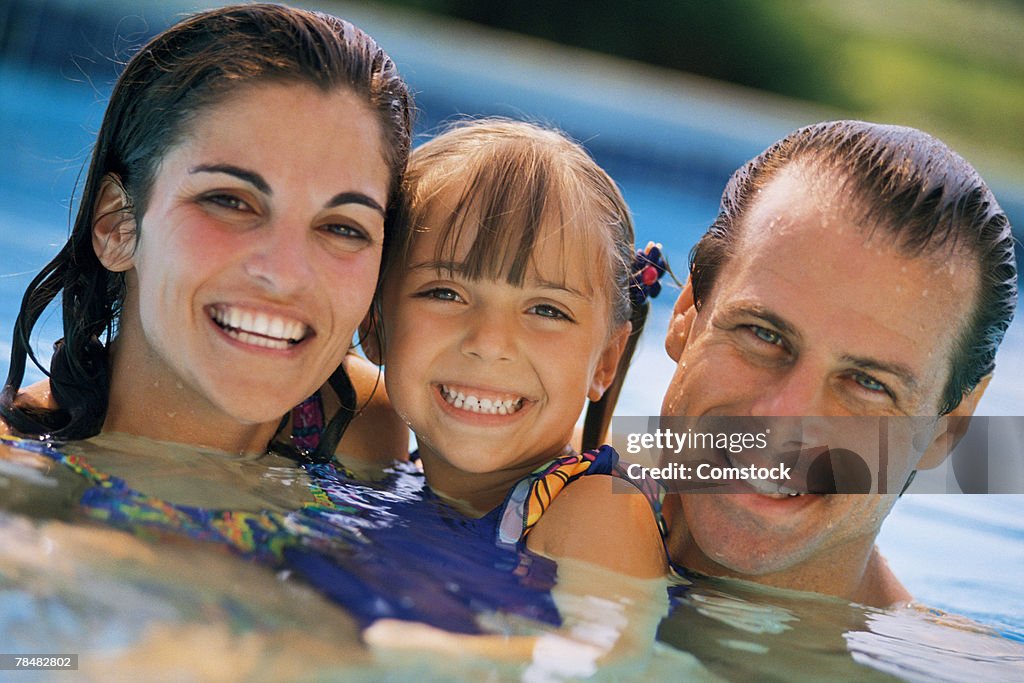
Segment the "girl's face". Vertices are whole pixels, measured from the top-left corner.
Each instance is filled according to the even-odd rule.
[[[471,280],[458,271],[475,236],[468,227],[460,237],[454,264],[436,262],[438,231],[430,230],[417,234],[405,270],[387,281],[383,308],[387,390],[394,406],[415,432],[427,470],[468,473],[507,472],[512,480],[562,451],[569,442],[586,397],[597,398],[610,383],[630,325],[611,331],[609,295],[600,289],[605,277],[594,266],[607,257],[597,244],[587,246],[559,226],[546,225],[540,232],[526,279],[521,287],[508,284],[504,278]],[[436,202],[444,207],[444,192]]]
[[[126,271],[127,293],[115,350],[115,385],[126,376],[145,396],[160,395],[165,409],[195,419],[196,413],[245,424],[274,421],[321,386],[341,361],[372,298],[380,264],[390,174],[381,152],[379,126],[366,104],[345,89],[324,93],[309,85],[263,84],[237,91],[220,104],[201,111],[182,142],[168,152],[160,166],[137,231],[103,230],[104,220],[98,219],[94,233],[97,251],[107,268]]]

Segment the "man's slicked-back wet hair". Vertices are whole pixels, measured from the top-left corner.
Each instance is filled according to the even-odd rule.
[[[854,121],[833,121],[800,128],[737,170],[723,192],[719,215],[690,254],[690,269],[695,303],[699,310],[710,296],[721,269],[740,245],[745,218],[760,191],[791,164],[800,164],[803,177],[821,177],[834,184],[836,194],[850,199],[842,205],[868,231],[881,231],[904,255],[965,255],[977,272],[977,292],[972,312],[957,333],[948,380],[941,401],[939,414],[949,413],[994,367],[995,353],[1014,315],[1017,297],[1017,275],[1011,227],[1008,218],[979,174],[969,163],[935,138],[916,129]]]

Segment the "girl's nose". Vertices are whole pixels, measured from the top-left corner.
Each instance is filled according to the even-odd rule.
[[[484,309],[470,316],[470,323],[461,341],[461,351],[465,355],[488,361],[510,361],[516,356],[516,345],[514,333],[514,321],[510,320],[507,314],[499,310],[488,310]]]

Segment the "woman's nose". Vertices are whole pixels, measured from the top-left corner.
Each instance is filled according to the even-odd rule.
[[[307,232],[302,226],[291,224],[285,219],[279,219],[267,223],[254,231],[252,237],[254,241],[251,252],[245,261],[245,269],[248,275],[259,282],[262,287],[276,294],[287,295],[308,288],[315,280]]]

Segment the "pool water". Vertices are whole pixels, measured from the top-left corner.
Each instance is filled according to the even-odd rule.
[[[674,587],[667,603],[661,586],[627,585],[618,577],[586,568],[573,568],[593,590],[559,598],[562,627],[499,610],[481,610],[487,630],[535,639],[522,656],[504,659],[432,633],[430,649],[441,654],[428,658],[399,638],[369,652],[360,642],[356,620],[286,569],[241,562],[211,544],[125,534],[81,516],[72,504],[84,490],[81,479],[25,454],[26,462],[0,470],[0,639],[8,652],[59,651],[87,653],[91,677],[104,680],[126,670],[179,679],[170,672],[242,680],[299,677],[377,680],[381,676],[435,680],[523,677],[536,680],[580,676],[599,670],[605,677],[770,679],[885,678],[892,675],[913,680],[1019,680],[1024,662],[1024,542],[1024,497],[906,495],[888,521],[878,542],[897,574],[924,604],[974,619],[974,623],[928,611],[883,612],[847,605],[828,598],[766,589],[738,582],[697,579]],[[66,239],[70,197],[102,114],[105,89],[0,63],[0,148],[6,151],[0,174],[0,330],[10,330],[25,285]],[[610,133],[588,141],[598,159],[621,184],[636,218],[639,243],[656,239],[683,272],[688,249],[715,215],[718,192],[743,155],[728,160],[684,159],[646,166],[644,149],[621,149]],[[619,405],[619,414],[656,414],[672,367],[661,347],[672,303],[672,290],[658,300]],[[223,473],[240,509],[285,509],[302,500],[305,475],[282,463],[279,481],[247,481],[243,464],[223,462],[213,453],[205,465]],[[1024,332],[1017,321],[999,355],[1000,370],[980,409],[984,414],[1019,414],[1024,390]],[[422,77],[425,128],[454,112],[476,112],[473,103],[445,100],[414,64],[409,78]],[[349,531],[367,523],[387,527],[390,501],[369,489],[362,514],[333,520]],[[448,594],[458,593],[444,563],[421,556],[417,570]],[[173,454],[139,441],[129,449],[161,472]],[[116,465],[119,450],[101,442],[92,457],[117,467],[132,482],[132,461]],[[182,496],[210,474],[207,470],[170,485],[169,497]],[[537,111],[586,140],[590,129],[573,129],[573,117]],[[53,315],[36,344],[43,359],[56,334]],[[6,370],[10,339],[0,333],[0,371]],[[594,658],[620,640],[614,664]],[[494,585],[504,585],[511,569],[493,568]],[[498,113],[535,110],[527,103],[502,107]],[[549,589],[535,586],[538,605],[552,598]],[[26,381],[43,377],[33,370]]]
[[[52,460],[57,451],[34,443],[3,463],[4,510],[0,510],[0,638],[15,652],[78,652],[82,671],[97,680],[130,670],[135,678],[198,677],[238,680],[294,678],[478,680],[481,674],[528,680],[554,680],[599,674],[607,679],[660,679],[665,677],[798,680],[831,677],[884,681],[890,673],[909,680],[1014,680],[1024,659],[1024,634],[1005,628],[1002,632],[927,608],[886,611],[861,607],[823,596],[771,589],[743,582],[693,577],[640,581],[577,563],[554,564],[544,558],[496,548],[474,525],[424,494],[422,476],[408,464],[397,469],[386,484],[351,484],[318,469],[304,470],[266,456],[239,457],[209,452],[189,455],[184,448],[133,437],[101,437],[59,449],[103,466],[129,489],[160,492],[160,505],[125,507],[119,482],[111,488],[92,487]],[[238,506],[232,518],[307,504],[314,486],[329,492],[334,509],[310,508],[284,516],[293,539],[278,553],[274,536],[246,538],[241,531],[216,537],[174,524],[168,509],[186,510],[195,500],[195,482],[219,480],[218,499]],[[375,645],[369,652],[361,645],[359,627],[381,617],[365,636]],[[413,617],[444,630],[430,630],[395,619]],[[480,632],[502,636],[496,648],[486,635],[461,636]]]

